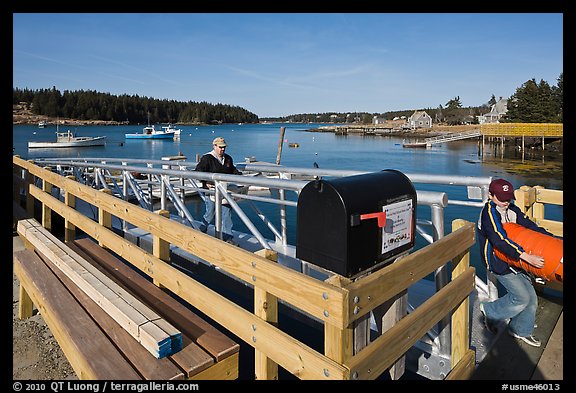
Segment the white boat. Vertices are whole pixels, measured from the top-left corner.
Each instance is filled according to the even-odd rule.
[[[174,129],[168,129],[168,127],[162,127],[162,130],[157,130],[154,125],[149,125],[144,127],[142,133],[133,133],[125,134],[125,139],[174,139],[176,133]]]
[[[169,132],[173,131],[175,137],[180,137],[181,131],[181,129],[176,129],[173,125],[169,123],[168,126],[162,126],[162,128],[165,132]]]
[[[41,128],[45,128],[47,124],[45,121],[41,121],[38,123],[38,127]]]
[[[28,148],[64,148],[77,147],[100,146],[105,146],[106,136],[99,136],[95,137],[89,136],[75,136],[72,131],[69,130],[65,132],[56,132],[57,137],[56,141],[50,141],[38,142],[32,141],[28,142]]]

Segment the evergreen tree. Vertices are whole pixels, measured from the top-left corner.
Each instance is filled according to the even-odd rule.
[[[491,106],[496,104],[496,102],[497,102],[494,94],[493,93],[490,99],[487,104],[488,106],[489,107],[493,107]]]
[[[508,110],[506,116],[500,121],[505,122],[522,122],[539,123],[562,122],[562,113],[563,101],[562,97],[563,81],[562,73],[560,75],[557,86],[552,89],[546,81],[541,80],[538,84],[534,78],[526,82],[509,98],[507,108]]]
[[[563,73],[561,73],[557,80],[557,85],[552,88],[552,97],[554,104],[554,111],[556,115],[555,118],[555,122],[563,123]]]
[[[446,103],[446,109],[450,110],[453,109],[458,109],[462,107],[462,106],[459,95],[450,100]]]

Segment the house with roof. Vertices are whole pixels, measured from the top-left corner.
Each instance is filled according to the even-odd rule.
[[[426,113],[426,111],[416,111],[408,118],[407,123],[408,128],[414,129],[419,128],[432,128],[432,120],[431,116]]]
[[[496,103],[491,106],[491,110],[488,113],[478,116],[478,120],[479,124],[490,123],[499,123],[500,118],[507,113],[507,99],[500,98]]]

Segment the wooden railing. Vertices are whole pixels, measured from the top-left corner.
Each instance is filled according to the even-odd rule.
[[[89,187],[14,156],[14,197],[20,204],[21,192],[26,196],[26,210],[33,217],[35,200],[41,204],[42,225],[50,230],[52,211],[64,219],[65,240],[74,240],[79,229],[150,277],[157,285],[170,291],[227,329],[255,349],[255,379],[278,379],[278,365],[301,379],[329,380],[376,379],[399,359],[436,324],[447,316],[451,316],[451,368],[445,379],[467,379],[475,368],[475,351],[470,347],[469,326],[469,296],[475,287],[475,269],[469,265],[469,251],[475,240],[475,224],[461,220],[454,220],[452,233],[429,245],[401,258],[389,265],[355,281],[337,275],[324,282],[275,263],[273,252],[265,254],[252,253],[214,238],[168,218],[166,211],[151,212],[101,191]],[[353,351],[353,324],[367,315],[370,311],[405,292],[409,287],[450,262],[452,269],[451,281],[413,311],[399,320],[379,337],[360,350]],[[204,260],[252,286],[254,291],[254,313],[247,310],[171,265],[169,248],[171,244]],[[324,353],[320,353],[277,327],[279,299],[323,322],[324,326]],[[126,221],[150,233],[153,237],[153,251],[149,253],[111,230],[113,217]],[[80,199],[98,208],[97,222],[74,208]],[[54,186],[64,194],[64,201],[51,195]],[[41,188],[34,185],[41,181]]]
[[[522,186],[515,191],[515,204],[529,217],[537,224],[557,236],[563,236],[563,221],[550,220],[545,218],[545,205],[556,205],[563,206],[563,191],[547,189],[541,186],[536,186],[532,187],[526,186]]]
[[[541,186],[521,186],[515,192],[515,204],[532,220],[537,224],[557,236],[563,237],[563,221],[547,219],[545,215],[545,209],[546,205],[554,205],[563,206],[563,191],[547,189]],[[563,285],[555,283],[547,283],[546,286],[551,289],[558,291],[563,292]]]
[[[512,136],[523,137],[521,136],[530,137],[563,137],[563,123],[485,123],[480,126],[480,131],[483,136]]]

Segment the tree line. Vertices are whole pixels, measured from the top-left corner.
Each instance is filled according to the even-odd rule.
[[[532,123],[563,123],[563,72],[558,77],[556,86],[550,86],[544,79],[537,83],[535,79],[529,80],[519,87],[513,95],[507,99],[507,113],[501,118],[499,122]],[[441,123],[450,125],[471,124],[478,124],[478,116],[487,114],[498,101],[493,93],[491,97],[485,104],[474,107],[463,107],[459,95],[453,98],[435,108],[422,108],[417,110],[427,112],[436,124]],[[390,111],[382,113],[354,112],[343,113],[331,112],[318,114],[314,113],[297,114],[275,119],[264,119],[270,120],[300,122],[353,123],[371,124],[374,117],[379,117],[389,121],[398,118],[407,118],[413,114],[415,109],[408,110]]]
[[[241,107],[222,104],[213,104],[206,102],[180,102],[173,100],[163,100],[135,95],[115,95],[88,90],[70,91],[66,90],[62,93],[54,87],[50,89],[41,89],[37,90],[13,88],[13,104],[24,102],[31,104],[31,111],[37,115],[85,120],[102,120],[133,124],[147,123],[211,124],[226,123],[255,123],[260,122],[258,116]]]
[[[134,95],[113,95],[89,90],[67,91],[62,92],[54,88],[36,90],[13,88],[13,104],[24,102],[31,104],[33,113],[39,115],[86,120],[103,120],[130,123],[146,123],[212,124],[227,123],[257,123],[261,120],[272,121],[315,123],[352,123],[371,124],[375,116],[390,120],[411,116],[415,110],[390,111],[382,113],[355,112],[339,113],[335,112],[298,114],[282,117],[260,119],[257,115],[237,106],[199,102],[180,102],[172,100],[162,100]],[[557,84],[551,87],[547,81],[531,79],[522,84],[511,97],[507,99],[507,112],[499,122],[563,123],[563,72],[557,79]],[[497,101],[494,94],[485,104],[475,107],[463,107],[459,96],[452,98],[444,105],[440,105],[436,108],[423,108],[418,110],[426,111],[436,124],[441,123],[450,125],[467,124],[477,124],[479,115],[487,114]]]

